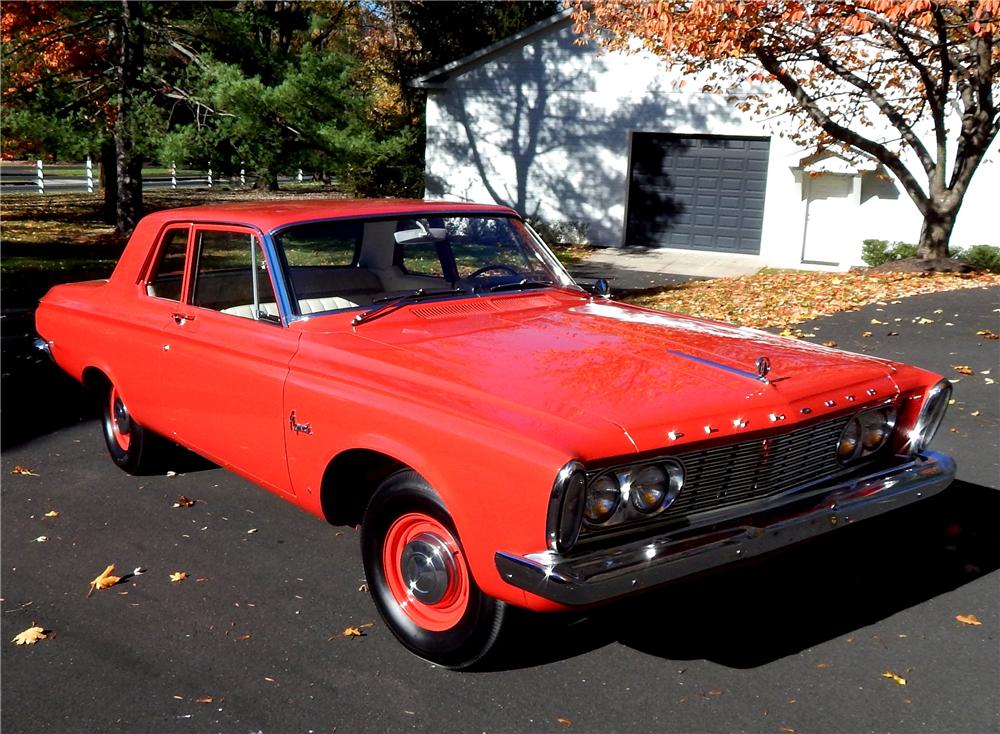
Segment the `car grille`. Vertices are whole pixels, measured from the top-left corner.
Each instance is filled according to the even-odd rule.
[[[836,460],[836,447],[839,436],[850,418],[845,417],[816,424],[780,435],[679,454],[673,457],[683,464],[685,472],[684,486],[675,501],[660,519],[688,516],[778,494],[844,472],[844,467]]]

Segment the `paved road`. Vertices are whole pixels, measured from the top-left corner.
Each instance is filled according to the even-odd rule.
[[[4,732],[255,732],[514,731],[983,732],[1000,730],[1000,545],[997,388],[977,372],[998,369],[998,342],[978,339],[975,330],[997,327],[1000,288],[924,296],[820,320],[807,326],[816,340],[908,360],[961,379],[938,445],[958,456],[960,482],[935,499],[771,559],[582,617],[523,617],[507,632],[499,658],[484,672],[454,674],[407,655],[380,623],[364,589],[355,530],[332,528],[220,469],[178,465],[177,476],[128,477],[109,462],[92,412],[72,384],[30,358],[4,360],[2,490],[2,727]],[[123,571],[145,566],[147,573],[86,599],[87,583],[110,562]],[[57,634],[31,647],[16,647],[9,640],[34,621]],[[344,627],[374,623],[361,638],[342,638]],[[180,494],[198,500],[192,508],[171,508]],[[960,378],[950,365],[969,364],[978,374]],[[954,618],[974,613],[983,625],[965,627]],[[11,475],[14,466],[28,467],[39,476]],[[173,584],[167,576],[180,569],[191,576]],[[906,679],[905,687],[882,675],[887,671]],[[872,317],[893,326],[871,326]]]

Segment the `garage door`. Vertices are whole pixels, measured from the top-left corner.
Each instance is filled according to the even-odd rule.
[[[626,245],[677,248],[759,255],[769,149],[769,139],[749,137],[693,136],[653,133],[634,133],[632,143],[626,239]]]

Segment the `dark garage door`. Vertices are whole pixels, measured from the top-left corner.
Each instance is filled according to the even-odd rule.
[[[705,136],[690,136],[656,133],[635,133],[632,140],[626,245],[677,248],[759,255],[769,148],[768,138]]]

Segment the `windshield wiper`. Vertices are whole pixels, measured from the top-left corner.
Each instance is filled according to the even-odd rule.
[[[519,281],[503,283],[491,286],[488,290],[491,292],[536,288],[543,288],[553,285],[553,282],[549,280],[535,280],[523,279]]]
[[[451,289],[438,289],[432,290],[420,289],[404,294],[392,296],[387,296],[374,300],[372,308],[354,317],[351,324],[356,326],[392,312],[407,304],[444,296],[462,294],[472,294],[471,290],[464,288],[453,288]]]

